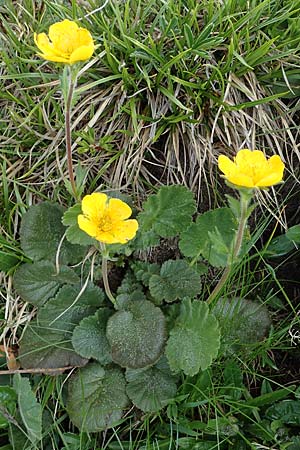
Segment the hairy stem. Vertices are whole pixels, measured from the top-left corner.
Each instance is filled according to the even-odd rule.
[[[110,289],[108,278],[108,269],[107,264],[108,260],[106,252],[105,244],[101,243],[100,244],[100,245],[102,253],[102,275],[104,286],[105,291],[107,296],[114,306],[116,309],[116,300],[112,293]]]
[[[65,128],[66,142],[67,162],[69,179],[71,184],[73,194],[76,202],[78,201],[77,191],[74,176],[73,164],[72,159],[72,150],[71,127],[71,114],[72,102],[76,81],[72,79],[72,73],[69,67],[68,77],[69,83],[68,89],[68,93],[65,106]]]
[[[247,223],[249,199],[246,199],[241,193],[241,200],[240,198],[241,207],[241,211],[239,225],[235,238],[235,241],[233,251],[228,260],[227,266],[224,270],[222,275],[219,281],[212,292],[209,296],[207,302],[209,304],[215,299],[222,290],[226,283],[230,275],[232,267],[234,263],[240,252],[243,240],[245,230]]]

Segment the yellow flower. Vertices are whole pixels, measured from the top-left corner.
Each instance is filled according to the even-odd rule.
[[[34,40],[41,53],[38,53],[39,56],[47,60],[69,64],[73,64],[79,61],[83,61],[89,59],[92,55],[94,51],[94,43],[91,35],[88,30],[79,27],[75,22],[66,19],[62,21],[52,24],[49,29],[49,37],[44,33],[38,34],[34,33]]]
[[[232,162],[226,155],[220,155],[218,161],[218,168],[224,173],[226,180],[235,185],[248,188],[262,188],[271,186],[282,181],[284,168],[284,164],[279,156],[275,155],[268,159],[267,159],[262,151],[256,150],[252,151],[248,149],[244,149],[239,151]]]
[[[138,222],[134,219],[126,220],[131,216],[132,212],[131,208],[125,203],[119,199],[113,198],[109,199],[107,195],[102,193],[95,193],[85,196],[82,200],[82,210],[83,214],[78,215],[78,222],[79,228],[86,232],[89,235],[101,242],[109,244],[119,243],[124,244],[128,241],[134,238],[138,229]]]

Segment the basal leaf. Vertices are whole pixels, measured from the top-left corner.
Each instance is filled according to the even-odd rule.
[[[193,297],[201,292],[201,283],[199,274],[183,260],[169,260],[163,264],[160,271],[160,275],[153,274],[149,281],[149,287],[151,295],[158,300],[165,300],[168,302],[172,302],[178,299],[181,299],[185,297]]]
[[[207,212],[198,216],[196,222],[189,226],[189,228],[181,234],[181,238],[179,244],[179,248],[184,256],[194,258],[201,256],[209,261],[212,266],[219,267],[226,266],[231,249],[237,226],[237,222],[230,208],[220,208],[215,210]]]
[[[86,364],[88,360],[78,355],[74,350],[71,344],[71,339],[72,333],[70,332],[63,333],[62,331],[56,331],[52,329],[40,327],[36,320],[32,320],[26,329],[20,342],[19,359],[22,368],[26,369],[37,368],[41,369],[66,367],[69,366],[82,366]]]
[[[140,301],[133,301],[126,303],[125,309],[117,312],[109,319],[107,326],[107,337],[111,347],[113,361],[123,367],[132,368],[141,368],[152,364],[157,361],[163,352],[165,340],[165,319],[161,310],[148,301],[144,300]]]
[[[166,350],[166,354],[171,369],[175,372],[183,371],[187,375],[193,376],[198,373],[200,369],[204,370],[211,364],[213,359],[217,356],[220,344],[220,332],[217,319],[210,311],[206,303],[198,301],[191,302],[188,298],[181,303],[181,311],[174,329],[170,331],[170,337],[167,343]]]
[[[72,377],[68,383],[68,391],[67,410],[72,421],[80,430],[87,432],[97,432],[117,425],[122,417],[124,408],[126,408],[129,402],[125,390],[125,379],[122,371],[118,368],[105,369],[97,363],[93,363],[81,369]]]
[[[38,403],[34,394],[31,389],[30,383],[28,378],[21,377],[21,374],[15,374],[13,380],[13,385],[18,397],[18,406],[21,417],[23,422],[25,426],[28,437],[33,444],[35,444],[42,439],[42,406]]]
[[[84,292],[79,296],[81,290],[81,286],[64,286],[59,290],[58,294],[39,310],[36,320],[30,322],[24,333],[20,343],[19,358],[23,368],[51,368],[62,367],[70,365],[84,365],[87,361],[75,353],[71,343],[72,335],[74,328],[85,317],[95,313],[102,301],[104,296],[102,291],[94,285],[88,285]]]
[[[165,364],[157,364],[153,367],[141,369],[126,369],[126,379],[128,383],[126,390],[128,396],[138,408],[145,412],[155,412],[166,406],[175,395],[177,390],[176,381],[175,377],[171,373],[166,361]]]
[[[112,315],[113,311],[108,308],[102,308],[97,311],[95,315],[84,318],[77,327],[73,330],[72,343],[75,351],[81,356],[88,359],[92,358],[98,360],[103,366],[112,362],[110,347],[106,335],[106,329],[108,318]]]
[[[135,261],[131,266],[132,270],[133,270],[137,280],[142,282],[144,286],[149,286],[149,282],[152,275],[156,274],[159,275],[160,273],[160,268],[159,264],[153,263],[155,264],[151,264],[143,261]]]
[[[213,312],[219,321],[221,329],[221,351],[225,353],[233,353],[243,349],[247,351],[250,345],[262,340],[270,326],[271,322],[267,308],[262,304],[241,298],[232,298],[234,299],[221,298],[214,307]]]
[[[128,271],[124,277],[121,284],[117,291],[116,303],[117,302],[118,309],[125,309],[126,305],[134,300],[135,301],[139,301],[146,300],[146,297],[143,291],[143,287],[141,283],[137,281],[137,280],[131,271]]]
[[[139,214],[138,218],[141,233],[146,232],[153,231],[162,237],[172,237],[185,230],[191,223],[192,216],[196,209],[196,204],[192,192],[183,186],[176,185],[172,186],[165,186],[160,189],[157,194],[150,196],[148,200],[144,203],[144,212]]]
[[[43,260],[49,260],[54,262],[59,245],[66,230],[61,221],[64,209],[59,205],[48,202],[44,202],[37,205],[31,206],[23,216],[20,230],[21,246],[26,256],[36,261]],[[79,246],[70,244],[65,238],[61,244],[59,261],[63,264],[74,263],[78,262],[84,256],[84,249]]]
[[[52,298],[63,284],[74,284],[79,282],[79,278],[73,270],[67,266],[60,266],[58,274],[54,263],[44,260],[46,261],[39,261],[32,264],[28,263],[24,264],[17,269],[14,276],[14,286],[17,292],[22,298],[24,300],[36,306],[41,306],[46,303],[49,298]]]
[[[81,204],[76,204],[71,207],[66,211],[64,213],[62,219],[63,224],[68,227],[66,233],[66,239],[73,244],[77,244],[86,246],[90,245],[94,245],[97,241],[91,237],[89,235],[79,228],[77,219],[79,214],[82,214]]]
[[[152,229],[148,231],[143,230],[140,226],[135,239],[133,242],[133,247],[137,250],[145,250],[151,247],[155,247],[159,245],[160,241],[160,238],[158,234],[154,231]],[[137,220],[140,220],[139,216]]]

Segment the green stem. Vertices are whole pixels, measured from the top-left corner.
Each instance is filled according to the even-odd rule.
[[[112,293],[110,289],[108,278],[108,269],[107,264],[108,260],[107,255],[105,244],[101,243],[100,242],[100,246],[102,254],[102,275],[104,286],[105,291],[107,296],[114,306],[116,308],[117,305],[116,300]]]
[[[76,186],[75,182],[73,166],[72,157],[72,150],[71,127],[71,116],[72,102],[74,91],[76,84],[76,77],[73,81],[71,69],[68,67],[68,81],[69,79],[68,93],[65,105],[65,124],[66,146],[67,158],[68,174],[74,197],[76,202],[79,200],[78,198]]]
[[[245,198],[241,193],[241,211],[239,225],[236,235],[235,240],[233,251],[228,260],[227,265],[219,281],[212,292],[209,296],[207,302],[209,304],[216,298],[223,288],[227,281],[230,275],[232,267],[234,263],[240,252],[243,240],[245,230],[247,223],[248,214],[249,198]]]

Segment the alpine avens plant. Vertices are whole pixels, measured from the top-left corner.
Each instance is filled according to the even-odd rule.
[[[249,299],[221,296],[233,267],[239,263],[249,243],[245,237],[248,218],[253,208],[250,204],[255,189],[265,188],[282,181],[284,165],[278,156],[267,159],[261,151],[247,150],[238,152],[233,162],[220,155],[219,166],[227,182],[239,192],[241,201],[229,196],[229,206],[197,215],[197,205],[191,191],[180,185],[164,186],[146,200],[141,211],[137,212],[129,206],[130,199],[102,192],[96,192],[84,196],[82,201],[65,210],[57,204],[46,202],[33,206],[24,214],[21,226],[21,244],[25,255],[33,261],[23,264],[15,273],[14,286],[20,296],[38,308],[37,314],[25,330],[20,343],[19,359],[23,368],[38,369],[79,366],[79,370],[68,379],[67,409],[72,422],[85,432],[96,432],[118,425],[130,403],[145,412],[155,412],[169,404],[176,395],[178,375],[194,376],[212,365],[215,359],[247,348],[264,337],[270,326],[269,313],[264,305]],[[167,259],[161,264],[147,262],[148,251],[159,246],[162,240],[167,241],[175,238],[179,243],[180,256],[176,259]],[[202,288],[202,277],[210,266],[224,270],[215,288],[207,298],[208,287]]]

